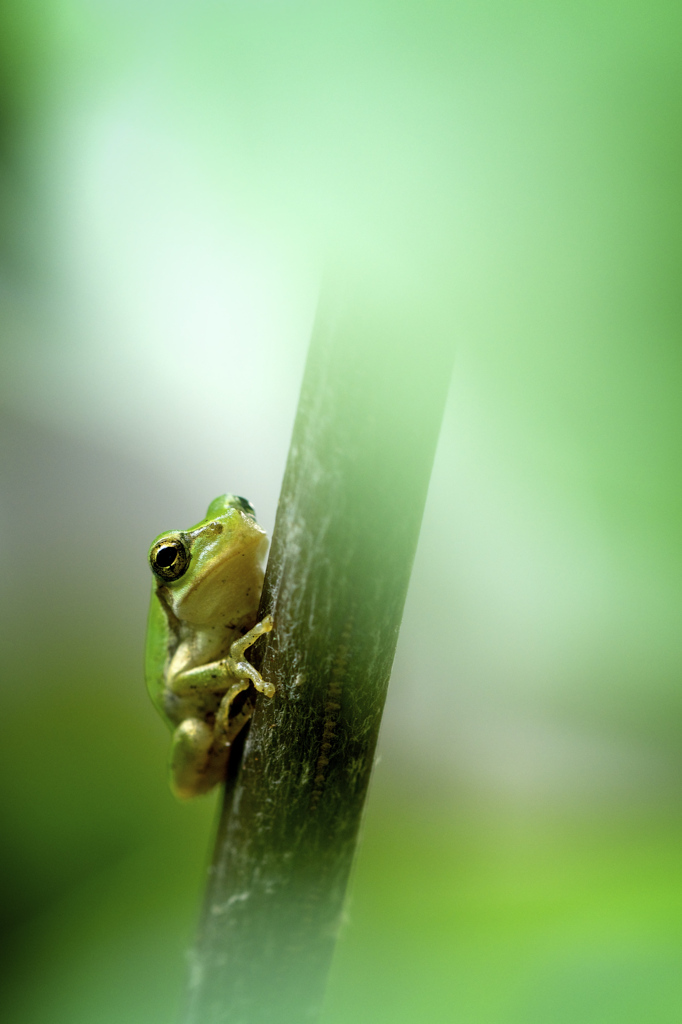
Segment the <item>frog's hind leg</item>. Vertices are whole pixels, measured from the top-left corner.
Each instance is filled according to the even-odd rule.
[[[216,717],[214,732],[214,744],[216,752],[223,747],[229,747],[247,722],[252,716],[254,708],[252,696],[247,693],[243,699],[235,700],[241,694],[248,690],[250,680],[246,679],[234,684],[222,698]]]
[[[224,776],[229,747],[214,749],[214,730],[199,718],[190,718],[183,721],[176,729],[173,736],[170,761],[171,777],[171,787],[176,796],[182,799],[186,799],[209,792]]]
[[[186,719],[175,730],[172,741],[170,765],[171,771],[171,788],[177,797],[184,799],[207,793],[215,786],[224,780],[232,742],[253,714],[253,701],[248,693],[242,698],[235,701],[249,686],[249,679],[234,683],[222,698],[213,727],[197,717]]]

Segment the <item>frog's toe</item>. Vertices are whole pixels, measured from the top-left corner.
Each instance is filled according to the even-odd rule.
[[[276,691],[275,685],[266,680],[262,680],[260,689],[263,694],[269,698],[273,697]]]

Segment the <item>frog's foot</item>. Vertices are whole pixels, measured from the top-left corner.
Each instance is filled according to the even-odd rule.
[[[242,637],[231,644],[229,656],[226,660],[230,671],[236,678],[251,681],[256,689],[270,698],[275,694],[275,688],[273,684],[263,679],[259,672],[248,662],[244,660],[244,654],[247,648],[253,644],[258,637],[272,630],[273,626],[273,620],[271,615],[267,615],[262,621],[258,623]]]
[[[223,697],[216,715],[214,731],[215,750],[219,750],[223,747],[229,747],[248,720],[252,717],[254,707],[252,698],[247,695],[245,700],[238,702],[236,711],[233,705],[236,697],[247,689],[249,680],[244,680],[233,685]]]
[[[183,721],[176,729],[173,736],[170,761],[171,777],[171,787],[176,796],[183,800],[208,792],[224,777],[230,745],[214,746],[214,730],[199,718],[190,718]]]
[[[234,661],[231,657],[227,657],[226,662],[231,674],[238,679],[243,680],[250,681],[258,691],[270,698],[275,695],[275,686],[271,682],[264,680],[258,671],[248,661]]]

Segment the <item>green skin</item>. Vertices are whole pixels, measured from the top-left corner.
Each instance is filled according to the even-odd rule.
[[[268,543],[266,534],[257,524],[247,501],[232,495],[223,495],[210,504],[206,518],[189,530],[163,533],[154,541],[149,554],[154,579],[148,623],[145,667],[148,690],[156,707],[173,732],[170,766],[172,790],[182,800],[208,792],[224,778],[231,744],[253,711],[250,701],[242,702],[238,712],[233,707],[236,696],[252,685],[270,698],[275,690],[245,658],[245,652],[259,636],[273,629],[272,616],[256,621],[263,580],[263,562]],[[171,566],[164,564],[177,557]]]

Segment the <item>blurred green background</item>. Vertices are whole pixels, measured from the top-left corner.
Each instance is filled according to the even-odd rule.
[[[271,530],[322,269],[338,261],[423,312],[425,339],[434,324],[451,332],[458,356],[393,676],[348,913],[333,972],[323,1024],[431,1021],[458,1024],[666,1024],[682,1015],[681,373],[682,369],[682,12],[662,2],[332,3],[251,1],[0,0],[0,388],[2,711],[3,1020],[10,1024],[159,1024],[177,1019],[216,803],[175,804],[165,782],[168,736],[147,700],[141,668],[148,586],[147,545],[162,529],[188,527],[223,490],[246,494]]]

